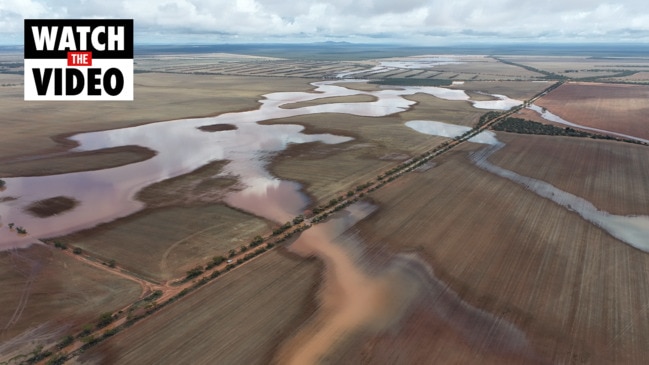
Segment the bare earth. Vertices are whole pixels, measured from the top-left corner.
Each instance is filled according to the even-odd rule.
[[[81,263],[65,255],[59,250],[41,245],[34,245],[29,248],[0,253],[0,281],[4,292],[0,299],[0,361],[6,361],[14,355],[27,352],[22,346],[28,345],[27,350],[35,345],[35,341],[44,342],[52,341],[57,342],[65,336],[79,331],[82,326],[96,320],[104,311],[112,311],[129,304],[140,296],[142,289],[137,283],[116,276],[108,275],[98,269]],[[29,334],[21,337],[25,333]]]
[[[439,159],[435,168],[400,179],[372,196],[381,207],[375,214],[358,225],[359,234],[378,257],[411,251],[426,260],[434,272],[462,301],[450,304],[454,314],[465,303],[491,314],[522,332],[529,347],[512,350],[511,343],[492,335],[492,327],[475,320],[436,315],[440,305],[449,306],[448,301],[432,300],[421,304],[417,312],[398,329],[355,343],[331,356],[331,363],[411,364],[416,363],[550,363],[591,362],[636,363],[649,355],[647,348],[640,339],[649,331],[645,297],[649,294],[649,256],[614,239],[604,231],[582,220],[579,216],[508,181],[476,168],[466,158],[467,149],[476,147],[466,146]],[[569,161],[552,160],[531,148],[521,152],[520,164],[548,159],[566,171],[576,167]],[[553,175],[553,184],[576,186],[581,179],[574,174]],[[630,163],[621,167],[631,177],[639,173]],[[520,144],[528,144],[528,136],[514,136],[523,139]],[[506,147],[500,153],[514,152]],[[508,168],[518,169],[510,162]]]
[[[275,351],[277,344],[297,327],[301,321],[309,317],[313,310],[310,299],[315,290],[318,266],[315,262],[286,257],[276,251],[272,251],[223,276],[213,283],[134,326],[124,333],[102,343],[78,358],[80,364],[116,363],[125,364],[178,364],[186,362],[212,364],[267,364]]]
[[[476,167],[467,156],[482,147],[468,142],[434,160],[427,168],[411,172],[368,196],[378,208],[325,250],[315,228],[299,238],[312,244],[301,247],[323,261],[298,257],[282,247],[257,257],[83,353],[72,361],[84,364],[177,364],[184,363],[263,364],[288,358],[306,343],[309,361],[324,364],[363,364],[644,363],[649,356],[646,338],[649,333],[649,255],[619,241],[574,213],[520,186]],[[317,74],[333,74],[349,65],[254,59],[216,65],[212,61],[181,56],[169,70],[188,73],[207,70],[211,75],[137,73],[135,103],[23,103],[21,87],[0,87],[3,133],[0,137],[0,176],[53,173],[46,165],[60,172],[122,164],[151,157],[151,151],[128,149],[69,155],[66,134],[257,108],[259,96],[272,91],[310,91],[310,67],[317,67]],[[224,191],[238,188],[236,177],[214,177],[228,161],[216,161],[188,174],[147,187],[138,196],[149,208],[132,216],[58,239],[104,261],[115,259],[118,266],[160,283],[182,277],[186,271],[270,231],[269,222],[219,204]],[[5,294],[0,302],[0,362],[33,349],[31,341],[54,342],[96,319],[103,311],[115,311],[136,300],[143,293],[141,284],[107,273],[50,247],[40,245],[21,250],[0,253],[0,280]],[[370,180],[402,160],[426,151],[447,139],[418,134],[403,123],[423,118],[473,127],[484,110],[473,109],[468,102],[450,102],[419,94],[408,97],[417,103],[411,110],[378,119],[325,113],[266,122],[302,124],[308,133],[327,132],[355,137],[353,141],[337,145],[313,144],[295,145],[269,159],[271,172],[280,178],[300,181],[314,201],[326,201]],[[588,200],[601,209],[619,215],[649,214],[649,147],[588,139],[499,133],[506,146],[489,158],[493,164],[545,182]],[[540,99],[537,103],[571,122],[649,138],[646,120],[649,86],[569,83]],[[469,64],[445,66],[438,78],[479,75],[479,66],[487,78],[537,77],[531,71],[475,56]],[[525,100],[550,85],[544,83],[468,81],[456,87],[472,92],[487,91]],[[337,313],[342,298],[358,299],[350,312]],[[324,327],[324,341],[311,341],[300,334],[318,333]],[[363,96],[317,102],[369,102]],[[344,270],[333,272],[330,261],[337,257]],[[256,76],[222,76],[223,72],[247,74],[254,71]],[[206,132],[224,130],[232,126],[213,125]],[[385,317],[371,313],[389,313],[392,306],[399,315]],[[380,279],[385,271],[392,275],[378,284],[367,278]],[[268,71],[292,77],[261,77]],[[0,75],[0,80],[17,81],[16,76]],[[378,88],[360,83],[357,88]]]
[[[556,89],[536,102],[539,106],[544,107],[553,113],[570,122],[582,125],[616,132],[631,135],[642,138],[649,139],[649,122],[647,118],[649,111],[649,86],[640,85],[603,84],[591,83],[567,83]]]

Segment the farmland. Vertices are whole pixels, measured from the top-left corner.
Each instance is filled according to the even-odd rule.
[[[105,260],[116,260],[119,264],[152,280],[160,282],[183,276],[185,272],[195,266],[197,262],[206,262],[216,255],[226,255],[230,249],[237,248],[251,241],[253,237],[268,230],[267,222],[220,204],[183,207],[179,206],[153,209],[91,229],[55,239],[70,245],[82,248]]]
[[[413,252],[426,260],[439,278],[466,303],[493,314],[523,331],[533,351],[513,355],[543,359],[555,363],[569,362],[575,358],[585,361],[600,359],[613,362],[635,362],[646,356],[646,348],[635,341],[646,332],[646,309],[642,299],[648,291],[647,257],[631,247],[613,239],[605,232],[581,220],[578,216],[512,183],[470,166],[465,150],[452,153],[439,160],[437,167],[425,172],[414,174],[378,191],[372,198],[381,207],[371,218],[361,222],[357,228],[371,251],[384,256],[404,252]],[[497,362],[511,354],[505,342],[487,335],[488,328],[472,327],[470,341],[476,344],[467,349],[462,324],[435,314],[435,307],[423,303],[397,334],[393,332],[367,339],[332,358],[354,362],[361,355],[372,363],[388,363],[397,356],[407,364],[425,359],[453,362],[465,362],[477,356]],[[602,197],[610,193],[610,186],[584,186],[583,171],[598,174],[597,166],[585,166],[572,173],[580,161],[552,159],[538,150],[552,138],[517,136],[508,137],[508,143],[520,138],[517,150],[509,150],[509,144],[493,160],[521,172],[557,170],[564,172],[544,177],[552,183],[582,189]],[[562,151],[579,155],[591,148],[608,149],[595,141],[562,140]],[[624,170],[626,181],[632,184],[646,178],[633,162],[616,167]],[[635,196],[635,190],[625,190],[627,197]],[[647,214],[647,206],[636,212]],[[438,336],[439,331],[450,336]]]
[[[26,249],[9,251],[0,253],[0,277],[4,294],[0,298],[0,321],[2,328],[0,335],[0,361],[6,361],[32,348],[38,343],[58,342],[61,338],[79,331],[81,327],[95,320],[101,313],[122,308],[138,298],[143,290],[137,283],[117,276],[107,275],[99,269],[81,263],[59,250],[41,245],[36,245]]]
[[[556,90],[540,99],[537,104],[550,110],[564,119],[583,126],[608,130],[615,132],[631,135],[642,138],[649,139],[649,130],[646,124],[646,116],[649,111],[649,106],[646,101],[649,96],[649,86],[587,83],[568,83],[561,86]]]
[[[314,309],[309,300],[316,288],[319,265],[315,262],[302,260],[277,252],[271,252],[224,276],[216,282],[175,305],[126,331],[125,336],[119,336],[98,346],[78,359],[83,363],[143,363],[176,364],[188,361],[195,363],[254,364],[264,364],[269,362],[278,344],[298,326],[301,320],[308,318]],[[173,353],[160,351],[161,347],[174,347]]]
[[[4,296],[0,324],[9,324],[2,334],[0,349],[10,348],[12,356],[32,351],[37,344],[52,345],[108,311],[121,321],[119,328],[71,355],[68,363],[195,363],[252,364],[283,363],[304,348],[313,363],[417,364],[422,363],[561,363],[584,362],[638,363],[647,358],[649,257],[581,217],[569,204],[558,204],[510,178],[505,178],[475,164],[469,156],[485,146],[417,132],[405,123],[412,121],[434,121],[472,128],[488,110],[475,108],[471,102],[497,100],[496,93],[523,101],[538,95],[557,79],[600,76],[608,83],[616,71],[587,71],[594,60],[578,57],[450,55],[409,57],[318,59],[296,54],[282,59],[276,54],[182,53],[136,57],[135,103],[91,103],[70,107],[59,103],[22,103],[21,86],[0,87],[4,134],[0,138],[0,177],[44,176],[125,166],[160,162],[167,176],[131,192],[142,209],[111,221],[45,240],[48,244],[0,253]],[[649,216],[649,148],[643,145],[595,139],[496,132],[502,147],[487,159],[494,165],[584,199],[606,214]],[[646,134],[646,86],[603,83],[567,82],[534,102],[575,123],[649,138]],[[81,152],[69,151],[76,144],[65,138],[83,131],[112,130],[164,121],[214,115],[209,121],[179,120],[165,125],[186,123],[187,129],[147,130],[146,139],[165,141],[172,149],[128,145]],[[371,79],[455,81],[448,89],[465,90],[471,100],[448,100],[421,92],[397,95],[407,87],[344,81],[345,93],[312,90],[347,74]],[[64,215],[85,205],[73,195],[54,194],[27,205],[27,212],[43,219]],[[284,222],[264,215],[265,209],[297,198],[307,202],[289,218],[288,229],[277,230]],[[131,324],[122,310],[157,288],[162,292],[143,318]],[[199,154],[199,144],[171,138],[174,134],[206,137],[206,146],[226,146],[231,141],[256,148],[252,153],[233,143],[233,156],[213,148],[208,156]],[[269,95],[262,107],[281,101],[268,119],[228,119],[221,116],[255,115],[264,94],[283,91],[293,93]],[[406,174],[395,168],[442,146],[452,146]],[[355,220],[355,200],[372,209],[348,229],[328,237],[340,221]],[[280,241],[252,259],[238,260],[258,237],[261,242]],[[257,207],[238,208],[229,197],[255,185],[250,195]],[[198,168],[162,164],[187,152]],[[364,111],[377,105],[396,112],[382,116],[364,116]],[[539,115],[525,108],[512,116],[544,121]],[[377,104],[385,96],[409,102],[404,104]],[[10,204],[21,197],[0,194],[0,203]],[[295,184],[296,191],[279,190],[280,181]],[[205,265],[220,255],[218,273]],[[20,83],[16,75],[0,74],[7,83]],[[636,59],[624,67],[641,69],[642,61]],[[79,336],[73,349],[81,348],[84,338]],[[342,109],[336,104],[355,105],[358,109]],[[289,238],[291,228],[303,234]],[[259,126],[259,134],[244,134]],[[277,139],[261,139],[277,132]],[[335,96],[315,98],[328,92]]]

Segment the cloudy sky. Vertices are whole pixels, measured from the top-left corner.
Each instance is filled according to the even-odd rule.
[[[483,41],[510,42],[636,42],[649,43],[649,13],[645,0],[614,0],[610,2],[587,0],[293,0],[113,0],[0,0],[0,44],[22,44],[23,18],[134,18],[136,30],[135,43],[196,43],[203,44],[229,42],[302,42],[319,41],[380,42],[388,41],[427,45]]]

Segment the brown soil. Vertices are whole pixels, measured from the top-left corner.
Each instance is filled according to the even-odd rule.
[[[465,158],[468,150],[480,147],[466,145],[437,159],[435,169],[401,178],[372,194],[381,209],[357,225],[358,234],[376,254],[391,252],[412,252],[426,260],[438,278],[457,294],[461,301],[511,324],[521,331],[530,350],[518,353],[510,351],[511,342],[496,340],[488,323],[466,319],[457,326],[447,316],[428,317],[414,314],[402,329],[391,331],[341,351],[334,359],[352,363],[427,363],[433,359],[442,363],[550,363],[595,362],[629,363],[642,362],[649,354],[641,340],[649,331],[645,297],[649,294],[649,256],[613,238],[604,231],[581,219],[578,215],[507,180],[478,169]],[[519,166],[533,159],[554,162],[557,169],[572,168],[566,163],[560,164],[543,153],[529,153],[528,158],[518,161]],[[436,308],[447,303],[431,297],[425,305]],[[638,172],[628,166],[625,174],[632,176]],[[513,163],[506,167],[517,171]],[[570,181],[570,175],[565,173],[563,178]],[[529,138],[516,135],[511,138]],[[506,146],[501,153],[508,154]]]
[[[588,200],[601,210],[618,215],[649,215],[649,172],[649,148],[629,143],[571,137],[519,135],[499,132],[497,137],[508,145],[489,158],[492,163],[520,174],[550,183],[558,188]]]
[[[210,203],[216,203],[221,202],[224,194],[236,187],[237,181],[236,177],[214,177],[219,174],[228,161],[213,161],[187,174],[182,175],[153,184],[146,187],[137,193],[136,199],[146,203],[149,208],[180,206],[202,205]]]
[[[91,151],[69,152],[55,152],[44,154],[0,159],[0,175],[6,177],[44,176],[84,171],[88,171],[106,169],[130,164],[146,160],[156,155],[156,152],[147,148],[139,146],[121,146],[119,147],[109,148]],[[72,143],[64,137],[60,137],[60,139]]]
[[[293,109],[310,106],[338,103],[348,103],[371,102],[378,100],[376,97],[369,95],[353,95],[351,96],[331,97],[316,99],[316,100],[293,103],[282,105],[281,108],[288,109]]]
[[[311,302],[320,267],[315,261],[290,258],[274,250],[241,266],[155,314],[124,332],[94,347],[80,356],[79,362],[102,363],[147,363],[166,364],[195,363],[244,364],[269,364],[269,358],[282,338],[299,326],[297,319],[303,320],[311,316],[314,308]]]
[[[141,286],[131,280],[108,274],[104,271],[78,261],[63,251],[39,244],[24,249],[0,252],[0,277],[3,293],[0,297],[0,362],[8,360],[12,355],[18,355],[14,351],[25,345],[32,349],[35,343],[58,342],[62,338],[79,330],[85,324],[96,320],[101,312],[117,310],[137,299],[141,293]],[[17,352],[27,353],[30,350]]]
[[[602,129],[649,139],[649,129],[647,125],[646,117],[649,112],[649,86],[640,85],[603,84],[591,83],[566,83],[540,99],[535,104],[546,108],[553,113],[570,122],[590,127]]]

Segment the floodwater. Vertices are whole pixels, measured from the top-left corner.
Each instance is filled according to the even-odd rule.
[[[352,71],[347,71],[337,74],[336,77],[341,79],[348,78],[353,75],[360,74],[368,75],[388,72],[399,69],[424,69],[431,68],[442,65],[463,64],[466,62],[459,61],[457,58],[450,57],[428,56],[414,56],[404,58],[387,60],[378,62],[380,64],[368,70]]]
[[[397,329],[416,304],[420,310],[425,310],[446,323],[472,344],[485,341],[491,344],[498,343],[499,348],[490,350],[527,354],[531,351],[523,332],[512,325],[464,302],[444,283],[437,278],[430,266],[414,254],[396,254],[378,268],[368,262],[362,243],[349,229],[377,208],[365,201],[351,205],[325,222],[305,231],[288,249],[304,257],[316,257],[324,262],[323,281],[317,296],[318,312],[298,330],[294,337],[285,342],[277,354],[277,362],[282,364],[301,365],[317,364],[322,358],[335,351],[337,345],[358,336],[374,335]]]
[[[548,199],[569,210],[577,213],[584,219],[603,229],[617,239],[643,251],[649,252],[649,216],[629,216],[615,215],[598,209],[590,202],[573,194],[564,191],[546,182],[518,174],[490,163],[488,159],[492,154],[505,146],[505,144],[497,140],[493,132],[489,132],[492,136],[480,138],[475,138],[487,132],[483,132],[470,140],[471,142],[487,144],[489,146],[471,154],[471,160],[480,168],[519,184],[538,195]],[[452,133],[456,133],[457,137],[467,130],[443,123],[417,121],[413,124],[406,123],[406,125],[422,133],[442,136],[453,137]]]
[[[143,204],[133,199],[138,191],[153,183],[191,172],[212,161],[221,160],[231,161],[224,167],[223,175],[236,177],[242,189],[228,193],[224,199],[227,204],[277,222],[283,222],[302,212],[308,202],[298,183],[277,179],[268,172],[267,165],[273,155],[285,149],[288,145],[315,142],[337,144],[351,141],[350,137],[327,134],[305,134],[300,125],[262,125],[257,122],[279,118],[320,113],[340,113],[363,116],[379,117],[407,110],[414,102],[403,97],[419,93],[425,93],[442,99],[472,102],[475,108],[497,109],[522,102],[500,96],[494,101],[472,101],[464,91],[433,87],[407,87],[374,91],[359,91],[344,87],[345,81],[326,81],[314,83],[314,92],[281,92],[264,95],[257,110],[223,114],[215,117],[174,120],[127,128],[79,134],[70,138],[80,145],[72,151],[89,151],[122,146],[137,145],[156,151],[156,155],[148,160],[114,168],[38,177],[4,178],[7,187],[0,194],[0,250],[30,245],[36,239],[66,234],[129,215],[143,208]],[[33,202],[59,196],[71,197],[80,202],[74,209],[46,218],[36,218],[23,210]],[[375,101],[354,103],[335,103],[287,109],[283,105],[325,98],[363,94],[373,96]],[[198,127],[216,124],[233,125],[236,129],[213,132],[200,131]],[[9,223],[24,227],[30,233],[27,237],[8,229]]]
[[[572,127],[587,130],[619,137],[638,141],[646,143],[649,143],[649,140],[630,135],[620,133],[596,128],[590,127],[585,126],[570,122],[552,113],[545,109],[534,104],[530,104],[527,108],[538,113],[540,116],[549,121],[566,125]]]

